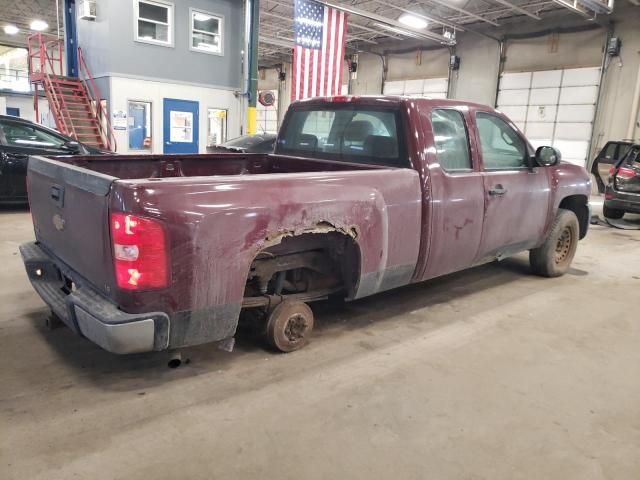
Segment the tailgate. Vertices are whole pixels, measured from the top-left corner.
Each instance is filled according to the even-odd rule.
[[[113,283],[113,274],[112,257],[109,239],[108,198],[111,184],[117,178],[66,163],[42,157],[30,157],[29,161],[27,181],[30,205],[36,238],[49,252],[90,282],[100,291],[107,293]]]

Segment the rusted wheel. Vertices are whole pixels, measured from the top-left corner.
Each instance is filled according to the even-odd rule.
[[[281,303],[269,314],[267,324],[267,338],[270,344],[276,349],[285,353],[297,350],[301,348],[306,344],[314,326],[314,316],[309,306],[302,302],[285,300]]]
[[[534,273],[544,276],[551,277],[555,277],[563,275],[569,269],[577,248],[580,233],[578,220],[575,214],[571,211],[563,209],[559,209],[556,218],[547,238],[543,244],[539,247],[530,251],[530,262]]]

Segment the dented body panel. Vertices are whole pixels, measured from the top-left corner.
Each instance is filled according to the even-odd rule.
[[[442,275],[534,247],[543,242],[559,207],[568,196],[585,204],[590,187],[585,169],[566,164],[492,173],[484,168],[474,116],[476,111],[486,111],[510,120],[488,107],[459,102],[387,97],[347,99],[361,105],[394,104],[401,114],[407,159],[411,168],[397,168],[276,155],[229,154],[170,156],[159,155],[64,159],[35,159],[28,176],[36,238],[42,252],[24,260],[32,282],[38,282],[29,266],[50,262],[78,287],[87,289],[128,315],[162,312],[169,319],[156,326],[154,349],[173,348],[226,339],[235,334],[252,264],[261,253],[285,244],[290,239],[335,234],[355,245],[354,284],[345,287],[347,299],[360,298],[407,284]],[[117,288],[107,224],[109,212],[123,212],[160,221],[165,228],[169,254],[169,287],[160,290],[132,291]],[[430,117],[433,107],[456,109],[463,114],[467,127],[472,170],[448,174],[438,163]],[[63,206],[48,199],[51,186],[63,187],[68,200]],[[71,322],[79,332],[93,339],[74,313],[74,299],[67,299]],[[510,194],[497,199],[488,192],[497,183],[506,185]],[[88,229],[93,243],[87,246],[79,229]],[[65,225],[60,229],[54,224],[56,215]],[[311,100],[303,105],[326,102],[332,100]]]

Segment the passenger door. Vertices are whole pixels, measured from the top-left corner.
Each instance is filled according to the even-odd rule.
[[[199,106],[198,102],[186,100],[180,100],[164,98],[163,125],[164,146],[163,151],[166,154],[181,154],[198,153],[199,149]]]
[[[469,121],[468,113],[464,110],[453,107],[433,108],[426,120],[428,134],[432,134],[434,149],[427,154],[429,166],[430,190],[427,194],[431,197],[430,206],[430,230],[427,234],[430,240],[426,265],[423,272],[417,274],[418,278],[426,279],[464,269],[474,264],[481,238],[484,209],[484,192],[483,179],[477,157],[471,147],[468,125]]]
[[[494,113],[478,111],[475,114],[478,149],[482,160],[485,209],[482,237],[478,258],[479,263],[494,258],[499,258],[533,247],[541,241],[546,226],[550,191],[547,171],[540,167],[528,168],[528,158],[531,154],[527,143],[515,129],[502,118]]]
[[[70,154],[69,150],[63,149],[66,139],[38,126],[22,122],[4,119],[0,121],[0,195],[17,199],[26,198],[26,178],[27,164],[29,155],[57,155]]]

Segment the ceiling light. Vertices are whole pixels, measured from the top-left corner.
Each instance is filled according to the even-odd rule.
[[[19,31],[18,27],[14,25],[6,25],[5,24],[4,29],[5,34],[12,35],[17,34]]]
[[[40,20],[33,20],[30,25],[30,29],[36,31],[43,31],[47,29],[48,28],[48,24],[44,21]]]
[[[195,13],[194,14],[194,19],[197,21],[207,21],[213,18],[209,15],[204,14],[197,12]]]
[[[429,23],[423,18],[409,13],[404,13],[399,17],[398,21],[403,24],[407,26],[411,27],[415,29],[425,29]]]

